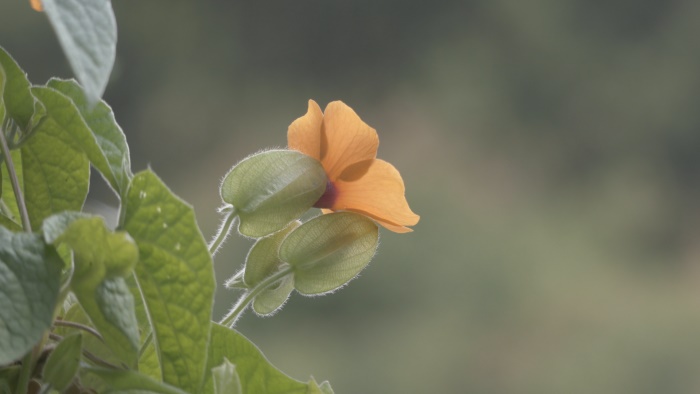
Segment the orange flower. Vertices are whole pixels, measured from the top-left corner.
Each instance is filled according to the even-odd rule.
[[[32,8],[36,11],[40,12],[43,11],[43,7],[41,1],[42,0],[30,0],[30,4]]]
[[[405,198],[405,187],[399,172],[390,163],[376,158],[379,143],[376,131],[363,122],[352,109],[340,101],[328,103],[324,114],[316,102],[310,99],[307,113],[293,122],[288,128],[288,147],[320,160],[329,180],[326,191],[314,206],[329,211],[353,211],[369,217],[391,231],[401,233],[413,231],[406,226],[414,226],[419,220],[419,216],[412,212]]]

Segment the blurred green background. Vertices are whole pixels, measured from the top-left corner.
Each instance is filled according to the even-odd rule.
[[[264,319],[246,313],[238,325],[280,369],[299,379],[330,380],[336,393],[700,393],[700,38],[700,1],[565,0],[507,1],[312,0],[240,2],[220,1],[114,0],[120,36],[113,78],[105,94],[131,145],[135,171],[151,166],[178,194],[193,205],[205,236],[210,239],[218,225],[218,183],[232,165],[259,149],[285,146],[288,123],[305,113],[307,100],[343,100],[380,133],[380,157],[394,164],[404,176],[409,204],[422,218],[412,234],[399,235],[383,231],[379,253],[360,277],[332,296],[308,299],[295,295],[276,317]],[[44,15],[32,12],[26,0],[0,2],[0,43],[21,63],[34,83],[72,74]],[[242,263],[251,241],[233,237],[216,259],[217,283],[222,284]],[[89,207],[109,214],[116,202],[96,176]],[[235,299],[236,294],[219,287],[215,314],[220,317]]]

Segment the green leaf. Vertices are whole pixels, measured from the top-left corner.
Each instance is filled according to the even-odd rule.
[[[162,370],[159,362],[155,344],[152,340],[147,346],[141,355],[139,359],[138,370],[143,374],[151,377],[155,379],[162,379]]]
[[[236,371],[234,364],[230,363],[230,361],[224,357],[224,360],[222,364],[212,369],[212,373],[214,392],[216,394],[241,394],[243,393],[239,377]]]
[[[234,363],[239,376],[243,393],[288,394],[307,394],[310,385],[291,378],[272,366],[257,347],[245,337],[236,331],[212,322],[211,329],[211,344],[207,365],[209,370],[220,365],[227,359]],[[202,392],[208,394],[214,394],[213,378],[208,377]]]
[[[105,89],[115,60],[117,35],[116,22],[110,0],[42,0],[43,7],[75,74],[85,89],[89,102],[94,103],[98,101]]]
[[[46,85],[59,91],[71,99],[77,108],[84,121],[91,131],[88,135],[77,136],[84,152],[86,153],[92,164],[106,179],[120,197],[125,193],[129,182],[132,177],[129,150],[124,133],[116,122],[112,109],[104,101],[100,101],[95,105],[91,105],[82,88],[74,80],[65,80],[51,79]]]
[[[50,354],[43,369],[43,377],[45,382],[51,384],[52,388],[62,393],[71,383],[78,370],[80,362],[82,349],[82,334],[78,332],[63,339]]]
[[[0,46],[0,66],[4,70],[5,78],[5,83],[3,95],[6,112],[16,123],[22,131],[28,132],[35,125],[39,122],[44,113],[43,106],[34,97],[30,89],[31,86],[26,74],[18,65],[12,57]]]
[[[27,233],[13,233],[0,226],[0,365],[9,363],[21,357],[40,340],[45,330],[50,327],[59,291],[62,262],[53,248],[46,245],[39,235]]]
[[[2,176],[2,187],[3,191],[2,196],[2,201],[5,205],[7,209],[7,218],[21,227],[20,223],[21,221],[18,207],[8,170],[3,160],[3,164],[0,165]],[[24,190],[23,169],[22,163],[21,150],[17,149],[11,151],[11,156],[14,166],[20,189]],[[6,227],[11,228],[7,224]]]
[[[5,82],[6,78],[4,69],[0,62],[0,126],[4,126],[5,117],[6,115],[6,111],[4,103],[4,94]],[[1,189],[0,191],[0,198],[1,196]],[[0,49],[1,51],[1,46]]]
[[[135,366],[137,359],[137,354],[140,343],[137,323],[135,314],[134,299],[124,279],[131,271],[138,260],[138,248],[127,232],[112,232],[107,229],[103,218],[79,213],[68,212],[51,216],[44,222],[43,231],[47,242],[68,245],[74,252],[74,271],[71,283],[71,288],[79,300],[80,304],[103,337],[105,342],[120,360],[130,366]]]
[[[17,383],[16,383],[21,369],[21,365],[14,365],[10,366],[6,366],[0,369],[0,393],[9,393],[13,392],[12,388],[16,387]]]
[[[368,265],[376,250],[378,243],[378,228],[371,220],[359,214],[348,212],[339,212],[319,216],[305,223],[287,236],[280,247],[280,258],[291,265],[294,270],[295,289],[300,293],[308,295],[325,293],[337,289],[352,279]]]
[[[309,389],[307,393],[308,394],[334,394],[329,382],[327,381],[322,382],[321,385],[317,385],[319,384],[312,378],[309,383]]]
[[[169,385],[155,380],[149,377],[134,371],[109,369],[98,367],[87,366],[83,368],[86,372],[96,375],[106,383],[109,388],[105,393],[143,393],[145,392],[163,394],[187,394],[186,392]]]
[[[247,158],[235,166],[225,177],[220,190],[223,201],[234,206],[239,219],[239,233],[252,237],[261,237],[278,231],[310,209],[326,190],[327,180],[324,170],[319,161],[299,152],[290,150],[274,150],[261,153]]]
[[[6,216],[2,214],[0,214],[0,226],[4,226],[7,229],[11,231],[16,232],[22,231],[22,230],[21,226]]]
[[[211,258],[205,241],[197,225],[193,209],[173,194],[152,171],[145,171],[135,175],[129,188],[125,202],[125,228],[135,240],[139,248],[140,261],[135,270],[135,275],[151,321],[164,381],[188,391],[194,392],[199,388],[205,373],[206,358],[215,284]]]
[[[89,163],[76,139],[75,134],[89,132],[72,101],[60,93],[52,89],[43,87],[34,87],[31,92],[46,106],[47,115],[37,127],[31,136],[22,146],[22,157],[25,199],[31,222],[33,228],[38,228],[46,217],[62,211],[80,211],[87,195],[89,182]]]

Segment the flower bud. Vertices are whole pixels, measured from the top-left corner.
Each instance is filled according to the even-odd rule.
[[[312,207],[325,191],[327,178],[320,162],[299,152],[290,150],[273,150],[257,154],[245,159],[235,166],[225,177],[220,190],[223,201],[234,206],[239,219],[239,232],[244,235],[254,237],[261,237],[278,231]]]
[[[305,223],[290,233],[282,242],[279,252],[281,260],[291,265],[294,270],[294,287],[299,293],[307,295],[323,294],[339,288],[354,278],[360,271],[366,267],[374,255],[378,245],[378,227],[373,221],[359,214],[351,212],[339,212],[319,216]]]

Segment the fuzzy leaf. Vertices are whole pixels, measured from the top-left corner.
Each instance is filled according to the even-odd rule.
[[[135,270],[135,275],[153,327],[154,338],[161,363],[163,381],[194,393],[200,386],[204,375],[215,284],[211,258],[205,241],[197,225],[193,209],[173,194],[153,172],[145,171],[134,176],[128,191],[126,201],[125,228],[132,236],[139,247],[140,261]]]
[[[106,87],[115,60],[117,36],[116,22],[110,0],[42,0],[44,10],[54,30],[74,72],[85,89],[89,102],[94,104],[101,97]]]
[[[51,324],[60,286],[61,268],[63,264],[60,258],[53,248],[46,245],[38,234],[22,233],[13,233],[0,226],[0,365],[9,363],[21,357],[37,343]]]

